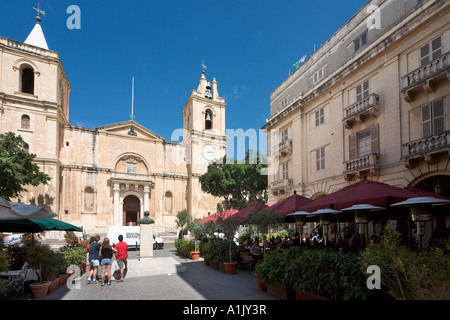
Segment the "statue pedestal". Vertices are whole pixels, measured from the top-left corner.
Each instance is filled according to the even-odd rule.
[[[151,260],[153,257],[153,224],[141,224],[140,227],[140,256],[139,260],[142,261],[147,260]]]

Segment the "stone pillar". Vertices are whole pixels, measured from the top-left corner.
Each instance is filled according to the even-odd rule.
[[[120,187],[118,183],[114,183],[114,189],[113,187],[114,195],[114,226],[121,226],[120,219]]]
[[[144,211],[144,218],[139,220],[138,222],[140,225],[140,256],[139,261],[145,261],[151,259],[153,256],[153,227],[154,221],[149,218],[149,211]]]
[[[144,189],[144,208],[143,206],[144,212],[149,211],[149,200],[150,188],[149,186],[145,186]]]

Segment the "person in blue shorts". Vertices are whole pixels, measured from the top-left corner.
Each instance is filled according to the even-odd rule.
[[[94,238],[93,242],[90,243],[89,247],[89,257],[90,271],[87,282],[88,284],[92,283],[96,283],[96,281],[98,270],[100,257],[99,252],[101,245],[98,243],[100,239],[100,236],[96,235]]]

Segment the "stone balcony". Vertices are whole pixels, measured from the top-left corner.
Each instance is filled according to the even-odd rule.
[[[279,193],[283,193],[288,192],[292,185],[292,179],[287,178],[285,179],[279,180],[271,183],[270,186],[271,191],[275,194]]]
[[[380,108],[379,105],[379,96],[376,94],[371,94],[366,98],[361,100],[351,105],[344,109],[343,121],[346,128],[348,129],[352,128],[354,122],[358,122],[363,123],[369,117],[378,117]]]
[[[450,155],[450,130],[448,130],[439,134],[419,139],[406,143],[402,145],[402,158],[405,162],[405,166],[408,168],[414,168],[419,160],[424,160],[430,164],[435,163],[437,158],[442,154],[446,154]]]
[[[285,156],[289,154],[292,154],[292,141],[291,139],[287,139],[279,144],[278,148],[278,152],[283,156]]]
[[[354,180],[355,176],[361,177],[361,178],[370,174],[378,176],[379,174],[380,165],[379,162],[380,154],[376,153],[373,153],[349,160],[345,162],[344,178],[348,181]]]
[[[423,66],[409,73],[401,79],[402,83],[402,96],[406,102],[411,103],[414,99],[414,94],[422,90],[428,93],[434,92],[434,88],[437,82],[450,80],[450,68],[449,59],[450,51],[449,51],[438,58]]]

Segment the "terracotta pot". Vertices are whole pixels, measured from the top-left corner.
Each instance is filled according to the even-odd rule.
[[[191,258],[193,260],[199,260],[200,252],[190,252]]]
[[[304,291],[299,290],[295,290],[296,300],[328,300],[327,298],[317,295]]]
[[[219,262],[218,265],[218,270],[224,272],[225,274],[225,267],[223,262]]]
[[[44,282],[40,282],[32,283],[30,284],[30,288],[32,292],[35,299],[40,299],[44,297],[48,294],[50,285],[52,283],[49,281],[42,281]]]
[[[237,264],[239,263],[235,262],[224,262],[225,271],[226,273],[231,275],[232,274],[236,274]]]
[[[59,287],[60,283],[60,279],[58,277],[57,279],[50,281],[49,292],[47,293],[50,293],[57,289]]]
[[[209,260],[205,259],[204,260],[205,265],[209,266],[210,264]]]
[[[264,281],[258,276],[256,276],[258,285],[258,288],[263,291],[267,291],[267,286],[265,282],[264,284]]]
[[[212,261],[210,261],[210,267],[214,269],[218,269],[218,262]]]
[[[65,285],[70,275],[66,273],[67,274],[63,274],[62,276],[60,276],[59,280],[60,278],[60,286]]]

